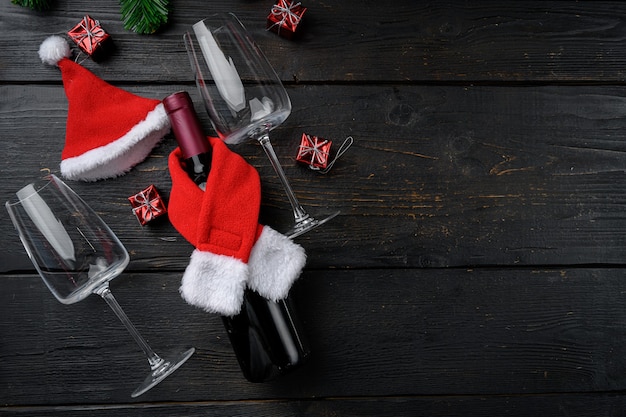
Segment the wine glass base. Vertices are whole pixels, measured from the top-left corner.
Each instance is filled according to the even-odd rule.
[[[176,370],[190,358],[196,350],[192,347],[178,355],[173,361],[165,361],[150,373],[143,382],[131,395],[132,398],[138,397],[158,384]]]
[[[338,215],[341,211],[337,211],[324,218],[318,219],[309,216],[303,219],[298,222],[287,232],[285,234],[288,238],[293,239],[315,228],[324,224]]]

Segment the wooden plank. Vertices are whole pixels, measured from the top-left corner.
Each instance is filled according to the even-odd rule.
[[[413,417],[417,416],[444,417],[464,415],[507,416],[512,417],[519,416],[540,415],[586,417],[590,415],[621,416],[626,405],[623,394],[599,394],[593,395],[575,394],[571,395],[502,396],[456,396],[377,398],[317,399],[289,401],[200,402],[194,403],[149,404],[133,405],[122,404],[110,407],[104,406],[80,406],[0,408],[3,416],[37,415],[42,417],[60,415],[67,417],[81,417],[87,414],[94,417],[119,416],[121,412],[126,417],[153,417],[179,415],[191,417],[220,417],[226,415],[247,416],[269,415],[277,417],[290,417],[295,415],[304,417],[347,416],[372,417]]]
[[[293,86],[288,89],[295,107],[288,120],[272,134],[277,152],[303,205],[314,214],[340,209],[343,214],[324,227],[299,239],[309,252],[309,268],[346,267],[435,267],[488,265],[622,264],[626,238],[624,173],[626,169],[623,111],[626,95],[625,87],[543,87],[377,86],[318,86]],[[167,200],[171,186],[166,158],[175,145],[170,135],[148,158],[123,178],[93,183],[72,182],[72,186],[112,225],[132,254],[131,270],[151,268],[183,270],[192,249],[165,220],[142,228],[133,216],[126,198],[154,183]],[[10,193],[41,172],[58,172],[68,104],[60,86],[0,85],[0,94],[11,102],[20,99],[20,107],[2,106],[0,153],[9,157],[0,160],[0,196],[4,202]],[[234,147],[259,170],[263,183],[263,221],[279,230],[286,230],[291,222],[290,210],[283,191],[265,155],[256,143]],[[302,131],[339,142],[350,134],[357,142],[327,176],[317,174],[294,162]],[[0,223],[0,233],[7,238],[0,241],[0,271],[32,270],[8,220]],[[192,86],[178,85],[127,88],[131,91],[155,98],[185,88],[197,97]],[[196,104],[207,132],[210,125],[200,103]]]
[[[0,214],[0,415],[75,416],[266,415],[279,416],[622,415],[625,408],[626,370],[623,255],[626,244],[624,110],[625,106],[623,30],[626,2],[523,1],[514,3],[450,1],[428,3],[400,0],[389,6],[370,0],[334,2],[309,0],[301,38],[290,42],[264,30],[270,3],[218,1],[207,4],[185,0],[173,1],[169,25],[155,35],[141,36],[122,29],[119,1],[54,1],[51,11],[38,13],[5,1],[0,8],[0,202],[35,175],[58,171],[68,107],[57,69],[44,66],[36,55],[40,43],[48,34],[65,32],[87,12],[101,21],[114,40],[117,50],[102,64],[85,59],[80,63],[104,79],[138,94],[158,98],[183,88],[197,97],[180,35],[200,17],[215,11],[233,11],[242,19],[284,80],[293,102],[293,113],[272,135],[279,156],[302,203],[314,214],[340,209],[343,214],[319,230],[298,239],[308,252],[307,267],[292,292],[311,341],[313,356],[305,368],[272,383],[250,384],[242,377],[220,319],[184,304],[177,291],[191,248],[164,218],[142,228],[131,214],[127,197],[154,183],[167,201],[171,184],[166,160],[175,143],[171,135],[126,177],[94,183],[70,182],[113,228],[130,251],[132,261],[126,273],[112,283],[113,292],[142,333],[160,354],[192,344],[199,350],[188,364],[150,393],[133,401],[129,395],[148,370],[141,352],[104,302],[94,296],[71,307],[58,303],[35,274],[3,209]],[[282,231],[289,227],[290,213],[284,193],[261,149],[253,143],[234,147],[258,169],[263,181],[262,221]],[[293,162],[302,131],[328,138],[338,144],[350,134],[357,142],[327,176],[316,174]],[[210,121],[196,102],[207,133]]]
[[[378,0],[345,1],[331,4],[318,0],[309,0],[300,40],[288,41],[264,30],[271,3],[214,1],[208,6],[182,1],[173,4],[169,25],[156,35],[142,36],[122,29],[118,1],[100,1],[96,7],[89,1],[69,0],[55,3],[51,11],[39,13],[5,2],[0,4],[3,32],[0,42],[0,81],[21,82],[36,80],[59,81],[58,72],[41,64],[36,53],[41,42],[47,35],[67,31],[87,13],[98,19],[115,40],[116,50],[107,61],[99,65],[87,60],[83,64],[105,79],[120,82],[186,82],[192,80],[181,36],[188,27],[200,18],[219,11],[234,11],[244,22],[276,68],[282,79],[288,82],[334,81],[351,82],[452,82],[456,83],[529,81],[540,82],[623,83],[626,54],[621,46],[626,5],[622,2],[572,2],[554,1],[482,2],[444,1],[425,3],[403,0],[394,2],[393,7],[383,7]]]
[[[186,345],[194,345],[199,352],[169,380],[137,400],[128,397],[147,369],[142,354],[104,303],[95,296],[75,305],[65,306],[57,302],[35,275],[5,275],[1,277],[0,308],[2,341],[0,348],[0,402],[4,407],[71,404],[94,405],[188,402],[207,407],[214,401],[266,400],[283,402],[291,399],[440,396],[518,395],[623,391],[626,387],[626,348],[622,342],[626,317],[623,294],[626,290],[622,269],[575,268],[553,269],[459,269],[306,271],[292,291],[314,352],[309,363],[303,368],[275,382],[251,385],[242,378],[219,318],[186,305],[176,292],[181,273],[129,273],[112,282],[112,289],[122,306],[156,350],[162,352]]]

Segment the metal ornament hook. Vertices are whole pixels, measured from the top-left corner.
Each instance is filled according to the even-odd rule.
[[[340,147],[332,161],[329,163],[327,167],[323,169],[309,165],[309,168],[322,174],[327,174],[333,166],[338,159],[352,146],[354,140],[352,136],[348,136],[344,141]]]

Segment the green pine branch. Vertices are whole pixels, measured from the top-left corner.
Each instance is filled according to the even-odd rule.
[[[50,8],[53,0],[12,0],[12,3],[18,5],[29,8],[33,10],[40,11],[46,10]]]
[[[168,0],[120,0],[122,20],[125,29],[130,30],[142,34],[149,34],[153,33],[161,26],[166,23],[168,19]]]

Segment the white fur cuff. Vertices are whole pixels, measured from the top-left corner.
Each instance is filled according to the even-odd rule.
[[[62,160],[60,167],[61,172],[65,178],[72,180],[94,181],[124,175],[137,164],[143,161],[170,130],[170,121],[161,102],[147,114],[145,118],[132,127],[127,133],[103,146],[94,148],[80,155]]]
[[[248,286],[264,297],[274,301],[286,298],[293,283],[299,276],[306,262],[306,254],[303,248],[285,236],[265,225],[262,232],[252,249],[248,265],[250,272]]]
[[[227,316],[232,316],[238,314],[242,305],[248,270],[248,266],[236,258],[197,250],[192,253],[190,262],[184,273],[180,290],[182,298],[190,304],[201,308],[210,313],[216,313]]]

